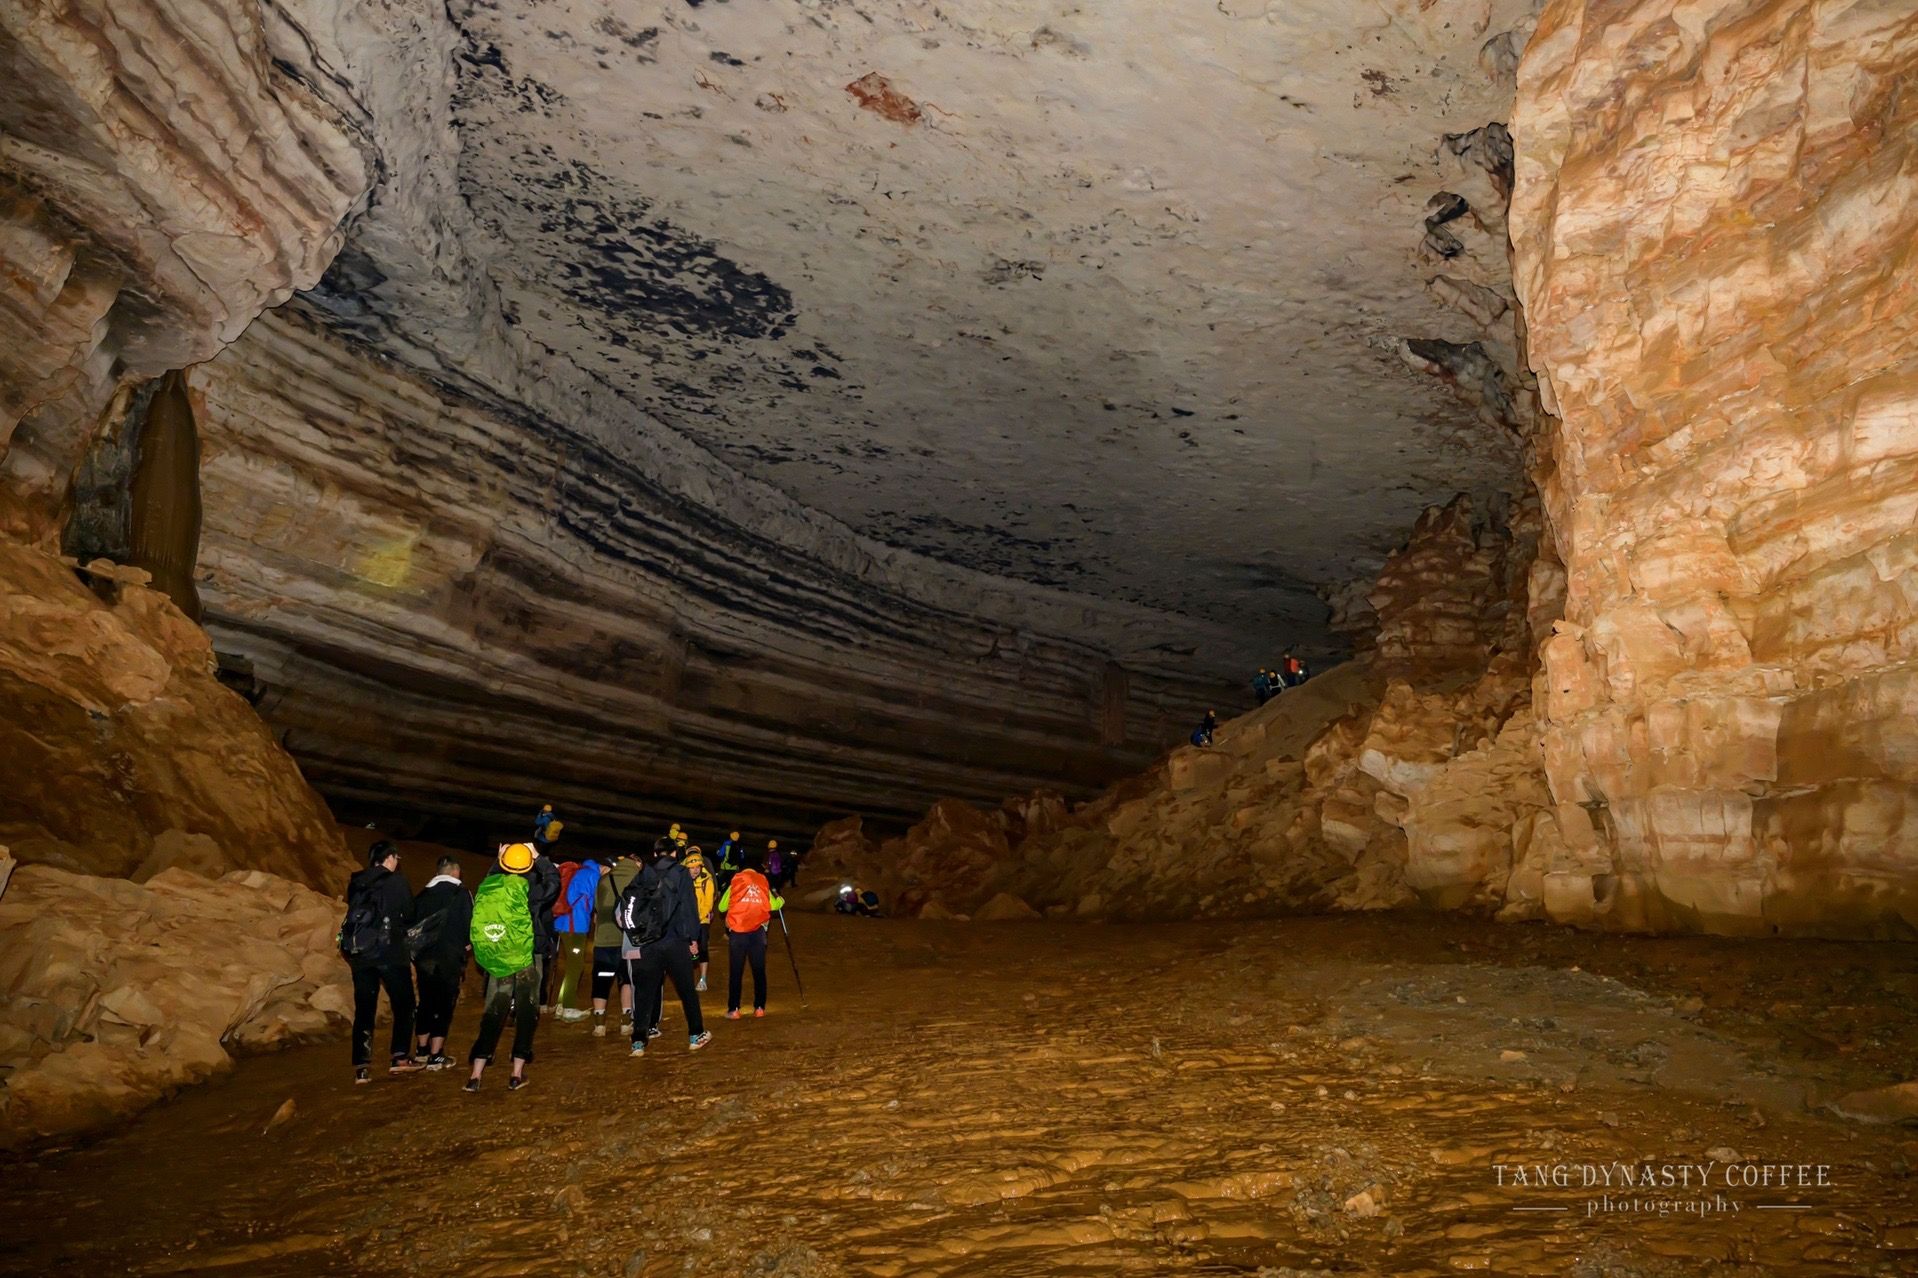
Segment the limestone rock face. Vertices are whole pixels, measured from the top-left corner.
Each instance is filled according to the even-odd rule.
[[[216,679],[208,637],[163,596],[133,581],[96,576],[106,603],[68,565],[45,553],[0,541],[0,776],[6,777],[0,836],[19,858],[98,874],[147,876],[174,865],[213,875],[237,868],[264,870],[304,883],[337,891],[352,866],[328,812],[254,712]]]
[[[343,905],[333,898],[261,871],[230,873],[216,881],[171,868],[142,884],[31,865],[16,871],[0,903],[0,929],[9,939],[0,956],[0,1143],[8,1147],[84,1130],[130,1114],[166,1094],[230,1068],[233,1051],[257,1050],[336,1030],[352,1017],[349,973],[334,947]]]
[[[101,412],[120,388],[210,357],[264,309],[317,282],[343,241],[342,222],[368,189],[372,169],[354,122],[320,99],[281,54],[299,41],[281,10],[236,0],[207,3],[25,0],[0,10],[0,112],[7,134],[0,152],[0,296],[0,532],[45,533],[64,493],[64,484]]]
[[[1552,0],[1524,57],[1512,127],[1518,156],[1512,212],[1518,284],[1549,421],[1542,493],[1566,575],[1564,621],[1545,645],[1539,717],[1563,860],[1544,869],[1544,902],[1551,916],[1600,926],[1748,932],[1904,932],[1918,925],[1918,735],[1913,616],[1918,587],[1918,109],[1918,10],[1903,4],[1633,0],[1599,6]]]

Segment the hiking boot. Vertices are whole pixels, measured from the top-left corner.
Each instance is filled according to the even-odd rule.
[[[706,992],[708,987],[706,978],[702,977],[697,980],[695,988],[697,992]]]
[[[764,1007],[755,1007],[753,1014],[755,1018],[764,1018],[767,1014],[767,1009]]]
[[[736,1020],[740,1019],[741,1015],[740,1011],[736,1008],[728,1011],[724,1014],[727,1020]]]
[[[354,1085],[367,1084],[371,1082],[371,1075],[369,1066],[356,1066],[354,1073]]]
[[[712,1042],[712,1035],[710,1031],[704,1031],[698,1035],[689,1037],[689,1051],[697,1051]]]
[[[463,1091],[468,1094],[477,1094],[480,1090],[480,1079],[475,1077],[469,1077],[463,1086]]]
[[[643,1057],[646,1053],[646,1045],[642,1042],[636,1041],[631,1044],[630,1056],[634,1058]]]
[[[602,1016],[596,1016],[592,1031],[593,1037],[605,1037],[607,1033],[606,1019]]]
[[[507,1085],[507,1090],[512,1093],[530,1086],[530,1081],[523,1076],[514,1076],[509,1078]]]
[[[389,1066],[389,1075],[401,1075],[419,1072],[424,1069],[424,1065],[411,1057],[400,1057],[392,1060]]]
[[[450,1058],[441,1053],[434,1053],[426,1058],[425,1069],[435,1072],[448,1068],[451,1064]]]
[[[647,1035],[648,1040],[660,1037],[662,1032],[659,1026],[655,1025],[649,1031]]]

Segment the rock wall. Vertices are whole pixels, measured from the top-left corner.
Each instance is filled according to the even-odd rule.
[[[125,1117],[167,1094],[230,1069],[234,1052],[265,1049],[337,1029],[352,1019],[351,981],[333,943],[343,907],[332,898],[262,872],[231,873],[215,881],[178,869],[164,871],[143,884],[28,865],[14,874],[0,903],[0,929],[9,938],[0,958],[0,1147],[11,1148],[79,1132]]]
[[[1474,519],[1468,501],[1426,512],[1407,545],[1390,558],[1373,593],[1380,647],[1220,726],[1212,748],[1178,747],[1149,769],[1076,808],[1043,791],[987,810],[948,799],[900,837],[875,844],[857,820],[829,824],[816,837],[800,901],[823,906],[842,880],[875,889],[896,912],[983,918],[1050,917],[1149,920],[1426,905],[1534,917],[1540,913],[1540,861],[1559,846],[1530,706],[1535,647],[1528,591],[1538,539],[1537,510],[1523,507],[1514,526]]]
[[[1221,687],[1183,672],[1164,646],[1214,633],[1188,620],[995,579],[878,546],[671,441],[639,430],[612,442],[470,387],[463,391],[393,366],[298,307],[264,318],[219,358],[192,371],[204,448],[203,592],[209,626],[233,674],[325,794],[402,818],[423,813],[515,825],[540,801],[559,802],[580,832],[644,833],[673,818],[761,824],[791,834],[849,806],[888,818],[914,814],[940,794],[987,799],[1043,781],[1081,797],[1140,765]],[[1118,733],[1106,731],[1111,662],[1124,668]]]
[[[1539,712],[1547,771],[1566,845],[1544,872],[1542,890],[1551,916],[1601,926],[1738,932],[1907,932],[1918,923],[1918,626],[1918,92],[1918,10],[1907,4],[1796,0],[1628,0],[1602,5],[1556,0],[1546,5],[1519,75],[1513,220],[1518,282],[1549,425],[1541,492],[1568,578],[1565,619],[1545,646]]]
[[[41,551],[0,540],[0,794],[0,839],[21,859],[89,873],[145,879],[172,865],[210,875],[237,868],[260,869],[329,891],[339,891],[353,866],[326,809],[253,711],[215,678],[211,642],[164,596],[139,584],[145,574],[102,564],[89,589],[71,565]]]
[[[33,538],[51,533],[60,514],[68,477],[114,396],[169,370],[210,357],[263,310],[316,283],[342,243],[342,223],[369,187],[371,169],[354,124],[296,79],[298,37],[277,10],[238,0],[186,6],[174,0],[20,0],[0,15],[0,267],[0,532]]]

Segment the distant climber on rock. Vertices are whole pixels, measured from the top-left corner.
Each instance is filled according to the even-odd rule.
[[[839,890],[834,907],[838,914],[868,917],[881,917],[882,913],[879,907],[879,897],[875,891],[858,889],[854,884],[844,884]]]
[[[635,1000],[631,1056],[644,1057],[648,1040],[656,1035],[665,982],[670,977],[687,1022],[690,1052],[699,1050],[712,1041],[710,1031],[706,1031],[693,980],[693,967],[698,948],[698,909],[692,877],[678,861],[678,846],[670,836],[655,842],[651,861],[626,888],[614,912],[624,934],[622,958],[630,967]]]
[[[615,917],[616,906],[624,890],[644,866],[640,854],[635,851],[622,855],[601,877],[596,885],[592,996],[594,1025],[592,1032],[595,1037],[605,1037],[607,1029],[605,1019],[608,1002],[615,987],[619,989],[624,1020],[630,1022],[634,1000],[628,969],[621,959],[623,936]],[[629,1022],[622,1031],[630,1032]]]
[[[753,973],[754,1017],[765,1017],[768,991],[766,973],[767,935],[773,911],[782,910],[784,902],[761,871],[765,861],[762,854],[751,849],[744,854],[744,864],[732,880],[718,907],[725,917],[729,950],[728,1019],[739,1019],[743,972],[749,963]]]
[[[1282,658],[1280,675],[1284,686],[1295,687],[1304,682],[1306,677],[1305,663],[1288,649]]]
[[[1193,732],[1189,738],[1192,745],[1202,748],[1212,746],[1217,723],[1216,713],[1209,709],[1200,724]]]
[[[534,872],[543,859],[527,842],[500,845],[495,871],[481,883],[474,902],[469,937],[476,961],[487,974],[485,998],[478,1034],[469,1055],[471,1071],[463,1090],[477,1094],[484,1071],[495,1053],[506,1018],[512,1014],[515,1025],[508,1092],[525,1087],[525,1067],[533,1058],[533,1043],[540,1012],[540,985],[545,956],[540,949],[538,914],[551,910],[551,896],[542,907],[536,902]]]
[[[1262,706],[1268,702],[1274,693],[1272,674],[1265,669],[1261,667],[1251,682],[1257,703]]]
[[[534,820],[534,833],[533,844],[536,849],[549,857],[552,853],[552,845],[557,842],[564,827],[564,823],[558,820],[553,809],[553,804],[544,804]]]
[[[347,911],[339,933],[338,947],[351,969],[354,993],[352,1060],[355,1084],[370,1083],[371,1050],[380,990],[385,988],[393,1015],[389,1074],[405,1075],[423,1068],[413,1060],[412,1031],[416,1003],[405,932],[413,921],[413,894],[399,870],[399,850],[391,841],[380,840],[369,849],[369,865],[352,876],[347,887]]]
[[[461,866],[456,857],[444,856],[437,862],[435,875],[414,899],[415,925],[408,933],[418,985],[419,1003],[415,1055],[430,1070],[444,1069],[451,1063],[444,1053],[445,1043],[464,977],[469,948],[472,897],[463,884]]]

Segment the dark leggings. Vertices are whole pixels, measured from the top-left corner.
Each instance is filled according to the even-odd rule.
[[[736,1011],[740,1006],[745,965],[750,961],[753,977],[755,1010],[765,1008],[767,990],[766,959],[768,939],[766,930],[762,928],[741,933],[728,930],[729,962],[728,1011]]]
[[[533,1041],[539,1018],[539,999],[544,963],[536,958],[528,966],[509,976],[501,977],[488,974],[484,1007],[477,1037],[468,1058],[469,1062],[483,1060],[491,1062],[510,1010],[516,1023],[511,1055],[518,1060],[530,1062],[533,1058]]]
[[[386,966],[356,966],[352,968],[355,1012],[352,1051],[352,1062],[356,1067],[370,1063],[379,992],[382,987],[386,989],[393,1013],[391,1054],[394,1059],[412,1056],[412,1031],[415,1003],[411,972],[405,963]]]
[[[633,960],[635,1005],[633,1023],[633,1042],[642,1044],[659,1019],[663,998],[664,980],[669,977],[681,1002],[690,1036],[697,1037],[704,1031],[703,1017],[695,988],[693,972],[694,960],[688,944],[670,942],[647,948],[639,959]]]
[[[416,964],[419,1000],[417,1036],[427,1038],[443,1038],[447,1035],[459,996],[464,974],[464,962],[457,965],[430,963]]]

